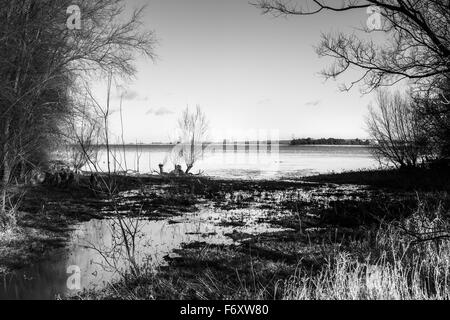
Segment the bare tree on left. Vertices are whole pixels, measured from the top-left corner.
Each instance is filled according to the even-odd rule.
[[[75,108],[79,84],[111,73],[130,78],[135,73],[134,60],[137,53],[152,58],[155,41],[153,32],[141,29],[142,8],[135,11],[129,17],[125,16],[123,0],[73,1],[30,0],[10,1],[2,1],[0,7],[0,155],[1,198],[0,221],[4,223],[8,218],[8,208],[9,186],[11,182],[23,180],[27,173],[37,167],[45,167],[49,154],[61,136],[64,121]],[[67,8],[75,3],[82,13],[81,30],[72,30],[67,27]]]

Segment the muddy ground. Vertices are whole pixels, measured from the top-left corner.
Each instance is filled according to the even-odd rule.
[[[418,189],[424,198],[432,192],[448,192],[448,183],[421,190],[420,185],[411,187],[411,179],[408,174],[407,188],[401,185],[400,177],[395,174],[354,173],[345,175],[330,175],[290,181],[254,181],[213,179],[201,177],[171,178],[155,176],[147,177],[115,177],[115,197],[90,188],[87,177],[82,179],[79,185],[66,187],[45,186],[21,187],[23,195],[18,215],[18,228],[0,237],[0,271],[5,272],[23,267],[45,257],[52,249],[63,246],[71,226],[77,222],[119,214],[144,217],[150,219],[168,219],[198,210],[199,206],[208,206],[228,212],[264,212],[257,219],[256,223],[266,224],[284,229],[281,231],[260,233],[256,235],[231,232],[228,236],[236,242],[232,245],[213,245],[200,242],[184,245],[156,274],[145,274],[140,277],[127,279],[100,292],[85,293],[84,298],[150,298],[169,299],[202,298],[217,299],[248,296],[254,298],[256,293],[267,298],[277,298],[277,286],[300,269],[318,270],[328,256],[324,250],[332,250],[338,245],[341,251],[345,244],[367,235],[370,230],[385,222],[400,219],[414,211]],[[248,217],[241,214],[227,214],[218,224],[238,227],[248,223]]]

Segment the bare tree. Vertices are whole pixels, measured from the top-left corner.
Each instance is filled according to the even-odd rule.
[[[184,160],[186,167],[185,173],[189,173],[196,162],[200,159],[203,154],[208,130],[208,123],[205,115],[199,106],[197,104],[195,111],[191,113],[188,107],[184,110],[181,117],[178,122],[178,139],[180,143],[175,147],[178,151],[180,158]]]
[[[116,174],[116,171],[112,172],[111,167],[111,160],[114,161],[114,168],[116,168],[117,160],[115,156],[111,151],[110,133],[109,124],[110,117],[112,113],[111,103],[111,90],[113,79],[112,73],[109,73],[107,80],[106,104],[102,105],[96,98],[88,86],[85,89],[91,101],[94,106],[94,109],[98,117],[100,118],[103,125],[103,131],[102,144],[106,150],[107,174],[107,178],[102,180],[103,184],[106,184],[106,188],[109,194],[114,192],[115,186],[115,181],[114,177],[112,173]],[[102,171],[94,165],[95,172]],[[92,163],[92,159],[90,162]]]
[[[420,119],[422,128],[427,134],[427,142],[429,146],[431,155],[435,158],[439,160],[449,161],[450,157],[450,80],[444,80],[431,90],[424,93],[419,93],[414,95],[415,104],[416,104]]]
[[[126,149],[124,137],[124,133],[123,114],[123,97],[125,92],[122,90],[120,98],[120,113],[121,131],[121,140],[123,155],[123,159],[125,171],[125,173],[128,169],[126,158]]]
[[[69,160],[71,165],[76,172],[78,172],[87,165],[90,165],[90,158],[95,164],[101,140],[102,125],[98,117],[91,112],[92,108],[86,98],[86,100],[80,109],[76,109],[68,119],[66,127],[66,138],[63,143],[67,145],[69,149]]]
[[[72,105],[71,101],[74,97],[71,94],[75,85],[94,77],[112,73],[127,77],[132,76],[135,71],[133,63],[136,52],[153,58],[154,37],[152,32],[141,29],[142,8],[134,11],[129,19],[124,16],[123,0],[78,0],[77,4],[81,10],[83,19],[81,30],[69,30],[66,26],[66,9],[74,2],[70,0],[55,1],[49,0],[24,0],[22,1],[3,1],[0,10],[0,90],[1,170],[3,201],[0,215],[5,212],[5,197],[12,174],[16,171],[17,161],[24,163],[31,162],[36,151],[49,151],[48,146],[52,140],[47,133],[57,134],[61,118],[68,114]],[[39,145],[31,152],[25,149],[26,145]]]
[[[443,78],[450,79],[450,0],[345,0],[341,1],[329,0],[309,0],[299,1],[277,0],[259,0],[254,4],[265,13],[271,13],[275,15],[312,15],[321,13],[326,11],[338,13],[359,10],[363,15],[371,7],[377,8],[381,23],[375,30],[365,27],[362,31],[366,33],[377,32],[387,34],[386,40],[381,44],[377,44],[369,37],[363,36],[359,37],[355,34],[324,34],[321,42],[317,49],[319,56],[332,58],[336,62],[322,73],[327,78],[336,78],[350,69],[355,67],[362,71],[361,76],[342,88],[348,90],[358,83],[363,83],[363,89],[367,92],[379,87],[392,85],[404,79],[408,79],[414,83],[424,85],[426,89]]]
[[[420,158],[423,154],[425,150],[423,140],[423,136],[417,112],[414,107],[411,99],[403,96],[398,92],[392,94],[386,89],[377,89],[376,108],[369,107],[369,115],[367,121],[368,131],[371,137],[376,143],[371,150],[381,163],[384,159],[399,168],[413,167],[417,165]]]

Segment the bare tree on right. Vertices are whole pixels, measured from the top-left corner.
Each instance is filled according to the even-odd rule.
[[[419,116],[414,106],[414,102],[409,97],[405,96],[398,92],[392,93],[385,89],[378,89],[376,97],[376,107],[370,106],[367,121],[368,132],[375,143],[372,149],[374,156],[378,159],[380,163],[387,162],[394,165],[398,168],[404,168],[417,166],[422,156],[426,155],[426,148],[425,137],[421,129]]]

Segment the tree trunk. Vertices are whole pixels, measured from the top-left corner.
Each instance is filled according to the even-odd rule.
[[[193,167],[193,165],[188,165],[186,169],[185,174],[188,174]]]
[[[3,155],[3,160],[2,158],[3,166],[2,189],[2,204],[1,209],[0,218],[5,219],[6,217],[6,205],[7,191],[10,177],[11,169],[9,161],[9,142],[8,144],[9,137],[9,133],[10,121],[9,116],[5,122],[4,134]]]
[[[194,163],[196,159],[195,158],[195,142],[194,133],[193,131],[192,135],[190,147],[190,151],[189,158],[190,163],[188,165],[187,163],[187,168],[185,172],[185,174],[188,174],[193,167]]]

